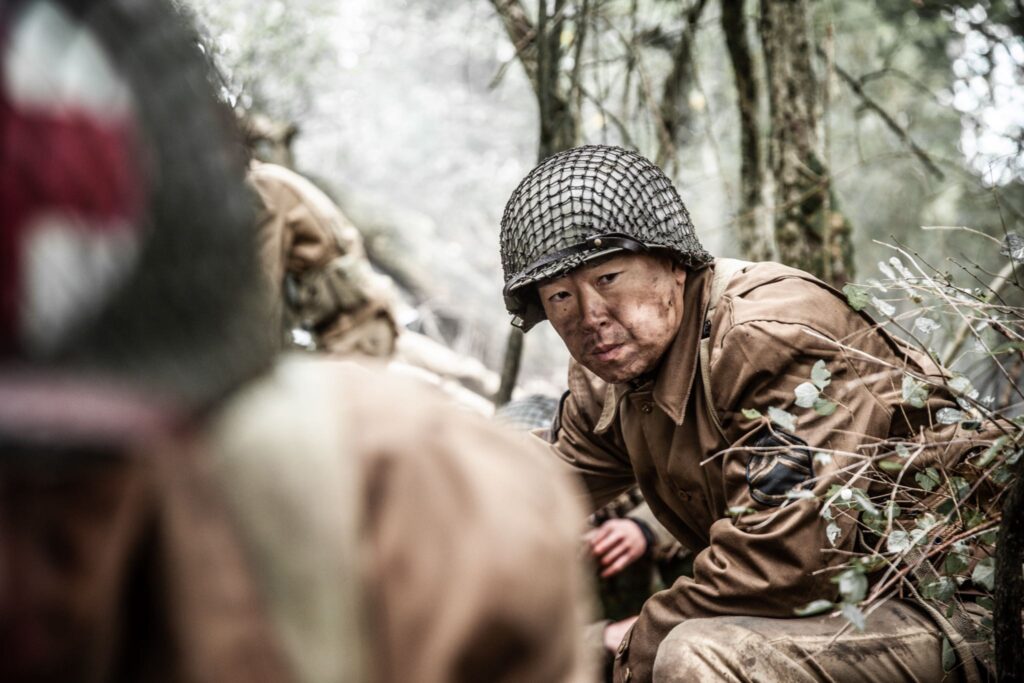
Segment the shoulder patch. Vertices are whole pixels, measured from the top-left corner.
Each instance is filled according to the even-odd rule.
[[[812,451],[807,446],[806,441],[785,431],[763,427],[749,442],[748,447],[752,449],[746,466],[746,477],[751,497],[757,502],[767,506],[779,506],[785,502],[787,492],[814,477]]]

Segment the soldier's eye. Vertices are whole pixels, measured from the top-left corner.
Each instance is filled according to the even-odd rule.
[[[557,303],[569,298],[570,294],[566,291],[560,291],[553,294],[548,297],[548,301],[553,303]]]
[[[601,275],[598,279],[599,284],[609,284],[614,281],[620,274],[620,272],[613,272]]]

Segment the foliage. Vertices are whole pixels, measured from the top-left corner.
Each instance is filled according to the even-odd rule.
[[[833,579],[838,588],[839,602],[827,606],[816,600],[799,613],[836,609],[857,629],[874,603],[896,593],[921,597],[949,618],[963,599],[991,609],[994,595],[997,543],[1008,487],[1014,479],[1024,448],[1024,268],[1014,250],[1018,237],[1010,232],[1001,242],[1004,267],[994,277],[971,269],[959,269],[957,275],[938,270],[904,248],[890,247],[896,255],[878,263],[879,277],[849,288],[846,293],[854,310],[869,309],[882,328],[950,368],[943,377],[925,376],[906,370],[899,391],[904,405],[924,408],[933,395],[944,393],[954,398],[957,407],[937,410],[933,416],[936,427],[956,428],[951,444],[983,434],[988,442],[962,462],[949,463],[912,438],[873,444],[858,454],[818,454],[827,460],[841,456],[851,463],[843,470],[843,484],[832,486],[820,499],[820,514],[829,521],[827,537],[834,544],[841,528],[837,520],[854,518],[868,547],[848,560]],[[799,410],[813,409],[830,385],[822,363],[794,392]],[[992,619],[984,620],[979,636],[992,638]]]

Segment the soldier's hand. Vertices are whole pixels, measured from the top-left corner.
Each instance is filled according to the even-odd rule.
[[[605,649],[613,653],[617,652],[619,646],[622,640],[635,621],[637,620],[638,616],[634,616],[615,622],[611,622],[605,627],[603,640]]]
[[[601,577],[606,578],[616,574],[644,555],[648,545],[647,539],[637,523],[631,520],[617,518],[606,521],[598,528],[588,533],[586,539],[589,543],[592,555],[597,559],[601,567]]]

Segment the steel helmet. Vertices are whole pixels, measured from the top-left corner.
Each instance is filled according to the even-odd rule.
[[[244,154],[231,112],[216,97],[216,77],[188,15],[171,3],[158,0],[24,0],[3,5],[0,15],[0,129],[4,142],[0,165],[0,333],[0,378],[16,369],[96,375],[191,408],[204,406],[266,368],[275,349],[267,325],[265,288],[257,259],[255,199],[244,183]]]
[[[526,331],[545,318],[533,285],[542,280],[562,275],[593,259],[619,251],[664,250],[685,266],[696,269],[707,265],[712,258],[699,243],[686,208],[670,180],[656,165],[636,152],[613,146],[590,145],[574,148],[549,157],[530,172],[511,195],[503,214],[500,235],[506,309],[516,317],[512,323]]]

